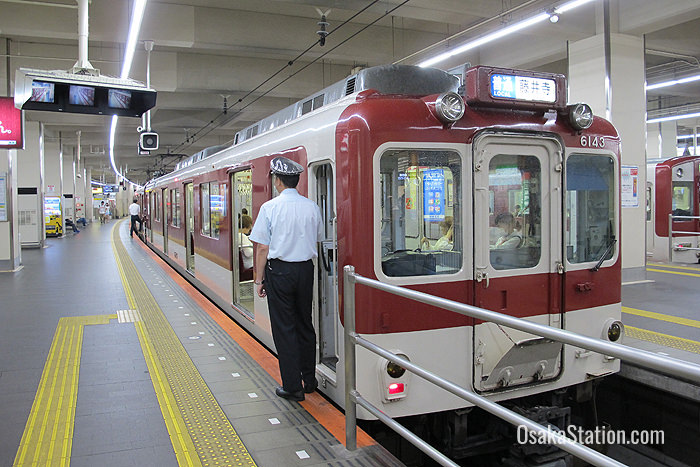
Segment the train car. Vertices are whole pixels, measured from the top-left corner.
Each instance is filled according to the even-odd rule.
[[[690,263],[699,262],[700,251],[684,249],[700,247],[700,220],[691,218],[700,216],[700,156],[682,156],[665,159],[651,160],[647,163],[647,181],[646,194],[647,256],[654,261],[674,261]],[[671,215],[678,218],[673,220],[672,229],[675,233],[671,236],[673,245],[669,245],[669,219]],[[668,258],[671,247],[673,258]]]
[[[147,183],[150,225],[148,243],[258,339],[274,349],[266,301],[257,297],[244,264],[247,244],[238,224],[244,215],[255,219],[262,203],[276,196],[269,175],[269,160],[282,154],[306,167],[297,189],[320,205],[326,231],[316,263],[314,318],[318,337],[317,374],[321,391],[340,406],[344,405],[342,282],[343,265],[351,265],[363,276],[598,338],[618,340],[621,328],[620,199],[619,195],[620,141],[615,128],[583,104],[567,105],[565,76],[481,66],[467,69],[457,76],[435,69],[406,66],[385,66],[365,69],[237,133],[231,145],[196,154],[179,165],[174,172]],[[620,369],[617,360],[396,297],[377,290],[356,287],[357,332],[456,383],[502,402],[579,386]],[[358,347],[357,382],[361,395],[394,417],[434,414],[435,426],[452,427],[444,431],[453,454],[470,443],[466,428],[470,405],[418,378],[396,370],[385,360]],[[388,389],[396,381],[403,392]],[[359,408],[359,418],[372,418]]]

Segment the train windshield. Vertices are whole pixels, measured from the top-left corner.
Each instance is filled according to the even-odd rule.
[[[461,269],[462,257],[461,181],[462,167],[459,155],[455,151],[433,150],[389,150],[382,155],[380,161],[381,221],[381,250],[382,270],[388,276],[412,276],[456,273]]]
[[[569,263],[583,263],[612,258],[614,254],[615,230],[615,164],[611,156],[574,154],[567,159],[566,172],[566,253]]]
[[[493,269],[513,269],[534,267],[539,263],[541,256],[541,238],[542,232],[540,190],[542,182],[540,161],[536,156],[501,154],[492,158],[489,165],[489,237],[490,261]]]
[[[674,216],[692,216],[693,214],[692,210],[693,202],[693,181],[679,181],[673,180],[672,212]]]

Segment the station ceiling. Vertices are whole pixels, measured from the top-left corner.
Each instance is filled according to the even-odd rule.
[[[137,155],[139,118],[119,119],[115,148],[117,165],[128,170],[128,179],[143,183],[156,171],[170,171],[179,160],[205,148],[230,141],[238,130],[349,75],[354,68],[394,63],[414,64],[451,47],[565,3],[561,1],[519,0],[257,0],[149,0],[130,77],[146,82],[145,40],[155,43],[151,57],[151,84],[158,92],[157,104],[152,113],[151,126],[160,136],[160,149],[148,156]],[[0,66],[0,95],[13,95],[15,70],[20,67],[48,70],[69,70],[78,59],[78,10],[75,0],[0,0],[0,47],[6,66]],[[700,3],[696,0],[610,0],[613,32],[645,37],[647,78],[648,84],[700,73]],[[602,31],[602,0],[597,0],[562,15],[556,24],[547,21],[437,65],[443,70],[466,62],[565,73],[567,69],[567,41],[580,41]],[[133,2],[125,0],[91,0],[89,8],[89,62],[103,74],[119,76]],[[27,120],[44,122],[48,138],[61,139],[66,146],[76,147],[76,131],[81,130],[81,156],[96,178],[103,173],[112,181],[108,158],[109,117],[26,111]],[[700,81],[648,92],[649,116],[700,111]],[[330,33],[324,46],[317,45],[320,16],[325,13]],[[690,133],[700,120],[679,120],[679,134]]]

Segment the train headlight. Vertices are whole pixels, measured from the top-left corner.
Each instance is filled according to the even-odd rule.
[[[465,104],[462,98],[457,93],[451,92],[440,94],[435,103],[435,112],[438,119],[445,123],[452,123],[457,121],[464,115],[465,109]]]
[[[399,378],[404,375],[406,371],[405,368],[404,368],[397,364],[393,362],[388,362],[386,370],[388,375],[392,378]]]
[[[614,319],[610,319],[605,322],[604,328],[604,335],[603,337],[612,342],[617,342],[624,334],[624,326],[622,322]]]
[[[384,403],[393,402],[407,397],[411,374],[406,369],[399,365],[383,358],[379,359],[379,381]],[[406,354],[397,349],[393,349],[391,352],[405,359],[409,360]]]
[[[579,103],[577,104],[569,105],[569,120],[572,126],[577,130],[581,130],[589,128],[593,122],[593,113],[591,108],[587,104]]]

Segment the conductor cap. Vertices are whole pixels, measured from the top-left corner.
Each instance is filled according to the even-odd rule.
[[[272,159],[270,163],[270,168],[271,172],[275,174],[286,175],[296,175],[302,173],[304,170],[302,166],[296,162],[289,159],[285,157],[280,156]]]

